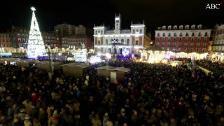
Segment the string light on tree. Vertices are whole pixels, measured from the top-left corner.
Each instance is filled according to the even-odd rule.
[[[31,25],[30,27],[28,43],[27,50],[27,56],[28,58],[37,59],[39,55],[40,57],[42,56],[46,56],[46,52],[44,42],[40,32],[39,27],[35,14],[36,9],[33,7],[31,7],[32,13]]]

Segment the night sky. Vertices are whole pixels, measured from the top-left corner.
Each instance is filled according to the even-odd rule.
[[[158,26],[164,25],[185,24],[202,24],[210,27],[218,23],[224,23],[224,0],[6,0],[5,2],[1,1],[0,10],[0,29],[9,29],[13,25],[18,26],[29,27],[31,18],[31,13],[30,6],[32,5],[36,7],[37,11],[36,13],[41,30],[47,31],[52,30],[54,25],[62,23],[67,23],[76,25],[81,24],[85,25],[89,28],[92,28],[94,24],[97,25],[104,24],[112,28],[114,23],[114,17],[115,13],[120,13],[122,17],[122,28],[127,28],[130,26],[131,22],[136,23],[142,23],[143,19],[149,31],[153,29]],[[206,3],[221,3],[221,8],[218,10],[206,10]]]

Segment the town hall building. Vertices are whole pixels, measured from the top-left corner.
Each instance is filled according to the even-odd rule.
[[[144,42],[145,26],[144,24],[131,24],[130,29],[121,30],[121,21],[120,14],[119,16],[115,16],[115,24],[114,29],[110,30],[109,30],[104,26],[94,26],[94,46],[95,52],[107,53],[118,54],[125,54],[134,53],[139,49],[143,49]]]

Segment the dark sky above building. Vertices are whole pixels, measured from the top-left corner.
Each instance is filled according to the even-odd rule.
[[[60,23],[67,23],[77,25],[82,24],[90,28],[92,28],[95,23],[97,25],[104,24],[107,26],[113,27],[115,13],[120,13],[122,17],[122,27],[127,28],[130,26],[131,22],[136,23],[140,23],[144,20],[148,30],[152,29],[158,26],[164,25],[185,24],[202,24],[210,27],[218,23],[224,23],[224,0],[5,0],[1,1],[0,12],[0,29],[9,29],[12,25],[29,27],[31,18],[31,14],[30,5],[35,6],[37,10],[36,13],[41,30],[53,30],[53,26]],[[217,3],[221,4],[220,9],[210,10],[206,8],[207,3]]]

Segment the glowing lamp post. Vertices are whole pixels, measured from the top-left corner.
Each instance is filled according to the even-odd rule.
[[[54,70],[53,61],[51,60],[53,60],[52,57],[51,47],[48,45],[46,45],[46,46],[48,50],[49,64],[50,70],[49,77],[51,80],[54,72]]]

